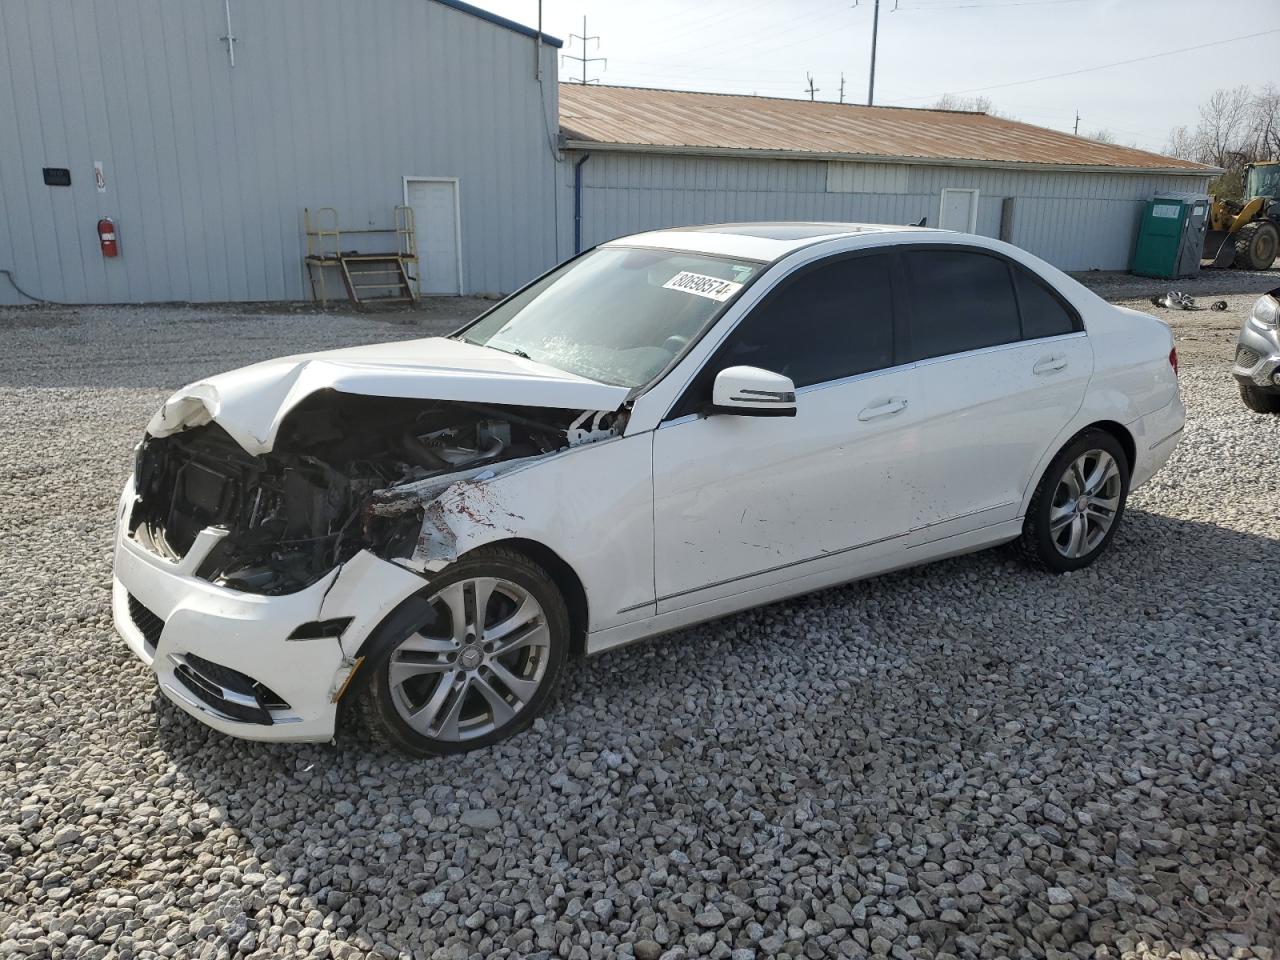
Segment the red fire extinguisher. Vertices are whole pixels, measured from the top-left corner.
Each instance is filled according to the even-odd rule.
[[[97,223],[97,228],[102,254],[105,258],[116,258],[119,254],[119,249],[115,224],[111,218],[102,218]]]

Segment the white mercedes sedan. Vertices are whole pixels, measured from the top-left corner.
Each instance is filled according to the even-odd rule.
[[[1016,540],[1029,560],[1052,571],[1074,571],[1096,561],[1118,532],[1128,493],[1162,466],[1178,442],[1184,421],[1171,331],[1156,318],[1108,304],[1046,262],[994,239],[918,228],[826,223],[728,224],[659,231],[611,241],[555,268],[451,336],[274,359],[183,387],[151,419],[119,506],[114,565],[114,618],[119,633],[177,705],[215,729],[256,740],[330,740],[349,705],[385,743],[415,755],[451,754],[491,744],[526,727],[551,701],[558,679],[576,658],[801,593]]]

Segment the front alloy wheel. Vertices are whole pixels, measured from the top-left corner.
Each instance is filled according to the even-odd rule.
[[[520,553],[492,547],[457,562],[432,583],[426,600],[431,613],[382,657],[361,700],[367,727],[390,745],[420,756],[458,753],[491,744],[527,727],[546,703],[559,676],[568,649],[569,619],[563,599],[550,577]]]
[[[1075,437],[1055,457],[1043,475],[1029,504],[1019,545],[1023,554],[1034,563],[1055,572],[1067,572],[1088,566],[1105,550],[1119,526],[1126,503],[1131,468],[1125,451],[1113,434],[1091,427]]]

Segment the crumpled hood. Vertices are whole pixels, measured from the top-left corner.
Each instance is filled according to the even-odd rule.
[[[161,437],[214,420],[252,455],[270,452],[286,414],[310,394],[325,389],[370,396],[506,404],[562,409],[616,411],[630,391],[625,387],[605,384],[486,347],[438,337],[354,347],[274,359],[201,380],[176,391],[152,418],[147,429],[152,436]]]

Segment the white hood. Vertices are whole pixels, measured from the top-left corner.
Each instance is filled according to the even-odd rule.
[[[462,401],[579,410],[615,411],[628,395],[628,388],[598,382],[496,350],[441,337],[363,346],[294,356],[267,361],[195,382],[175,392],[154,415],[147,428],[152,436],[161,437],[214,420],[252,455],[271,451],[282,421],[297,404],[316,391],[330,389],[345,393],[384,397]]]

